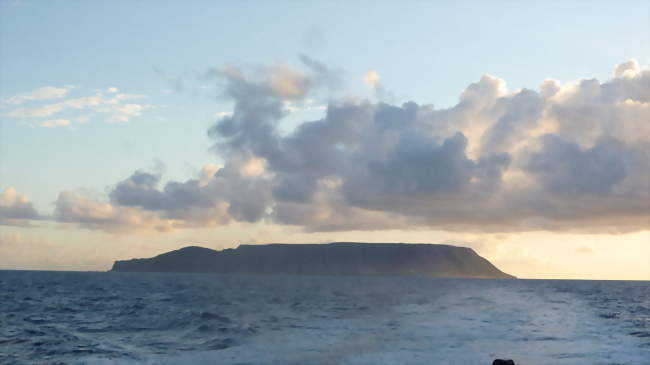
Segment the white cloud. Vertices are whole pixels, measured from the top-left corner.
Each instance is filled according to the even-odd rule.
[[[100,95],[95,96],[83,97],[69,100],[59,103],[63,108],[83,109],[85,108],[94,107],[108,102]]]
[[[135,104],[126,104],[115,107],[113,110],[113,114],[109,120],[111,122],[127,122],[130,118],[137,117],[141,115],[143,110],[150,106],[147,105]]]
[[[266,167],[267,163],[266,159],[262,158],[256,158],[254,157],[249,159],[245,162],[239,167],[239,172],[242,177],[248,178],[252,178],[260,176],[266,171]]]
[[[20,93],[14,96],[7,99],[3,100],[4,103],[9,104],[21,104],[25,102],[37,100],[56,99],[65,97],[68,93],[70,89],[74,88],[73,86],[59,87],[45,86],[28,92]]]
[[[39,126],[49,128],[53,127],[62,126],[66,126],[70,125],[70,121],[66,119],[50,119],[52,120],[47,120],[40,123]]]
[[[368,86],[372,88],[375,88],[378,84],[380,80],[380,76],[378,72],[374,70],[369,70],[371,71],[366,72],[363,79],[364,83]]]
[[[214,116],[218,118],[222,118],[232,116],[233,113],[230,111],[220,111],[215,113]]]
[[[640,71],[640,67],[636,59],[632,59],[628,61],[620,64],[616,67],[614,72],[614,76],[618,78],[622,78],[624,77],[631,78],[635,77],[638,72]]]
[[[89,121],[91,117],[97,118],[99,116],[104,115],[105,120],[109,122],[125,122],[135,117],[141,116],[143,111],[151,106],[149,105],[126,102],[130,100],[144,98],[143,95],[119,93],[117,88],[112,87],[105,90],[110,94],[105,95],[103,90],[96,90],[94,95],[83,96],[60,101],[55,103],[34,105],[25,107],[14,108],[3,113],[3,116],[15,119],[35,119],[50,118],[48,120],[42,120],[36,124],[46,127],[50,127],[64,125],[62,120],[76,120],[82,123]],[[59,90],[66,90],[66,93],[68,89],[56,89]],[[63,96],[68,95],[58,92]],[[51,118],[56,115],[59,118]],[[82,111],[85,114],[79,115]]]
[[[52,104],[27,108],[18,108],[10,111],[4,114],[5,117],[14,118],[39,118],[48,117],[60,112],[66,107],[62,104],[60,104]]]

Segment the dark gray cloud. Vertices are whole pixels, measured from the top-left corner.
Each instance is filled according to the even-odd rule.
[[[490,156],[478,163],[468,158],[466,154],[467,138],[459,131],[453,136],[446,139],[440,144],[420,134],[410,133],[401,133],[393,148],[389,150],[383,158],[379,156],[369,159],[366,153],[357,156],[358,170],[350,171],[342,187],[347,201],[356,206],[372,208],[388,211],[401,211],[403,204],[416,204],[423,198],[432,198],[438,196],[452,196],[487,191],[477,189],[477,186],[486,184],[493,179],[500,179],[501,169],[507,167],[510,157],[506,154],[499,156]]]
[[[225,224],[231,221],[265,221],[294,225],[313,231],[423,227],[452,230],[491,231],[552,230],[603,231],[631,231],[648,228],[650,197],[650,127],[647,122],[650,111],[650,72],[631,62],[617,67],[614,78],[603,83],[593,79],[564,84],[546,80],[538,91],[526,89],[508,93],[502,80],[486,75],[463,92],[457,105],[443,109],[411,102],[400,105],[366,100],[330,100],[322,118],[299,123],[289,134],[280,128],[288,113],[287,104],[299,105],[329,89],[339,73],[305,55],[301,57],[306,71],[281,65],[250,74],[232,66],[208,72],[208,77],[217,84],[221,95],[234,103],[232,114],[216,121],[207,132],[214,141],[213,151],[226,163],[207,179],[200,178],[161,184],[161,175],[140,171],[115,185],[106,203],[87,213],[109,209],[109,224],[127,224],[133,220],[147,226],[176,228]],[[57,204],[58,217],[63,221],[83,221],[82,198],[64,195]],[[95,215],[91,224],[100,224],[101,215]]]
[[[579,195],[612,194],[615,186],[625,179],[630,168],[626,165],[627,155],[635,152],[626,147],[624,143],[613,139],[601,139],[592,147],[582,150],[578,144],[567,141],[556,135],[551,135],[542,136],[542,149],[538,152],[533,154],[526,170],[535,177],[547,191],[557,194],[566,195],[570,198]]]
[[[208,188],[201,186],[198,180],[192,179],[182,183],[178,182],[168,182],[161,191],[157,188],[161,178],[161,174],[154,174],[141,171],[136,171],[130,177],[123,181],[118,183],[115,187],[109,194],[111,202],[117,205],[126,206],[138,206],[146,210],[157,211],[177,211],[195,207],[210,206],[214,204],[215,200],[215,196]]]

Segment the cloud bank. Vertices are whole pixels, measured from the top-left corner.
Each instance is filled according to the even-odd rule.
[[[232,113],[224,113],[208,130],[214,152],[226,162],[220,168],[207,166],[197,178],[181,182],[171,181],[161,186],[161,176],[140,170],[115,185],[104,203],[70,192],[61,193],[56,204],[56,219],[90,228],[110,230],[152,229],[163,230],[188,227],[225,225],[232,221],[265,222],[299,226],[309,231],[368,230],[421,227],[448,230],[506,232],[542,230],[588,232],[627,232],[648,229],[650,210],[650,71],[631,61],[618,65],[611,80],[584,79],[564,84],[545,79],[538,88],[507,92],[505,81],[488,74],[465,89],[454,107],[437,109],[430,105],[409,102],[399,105],[368,100],[330,99],[321,119],[301,122],[291,133],[283,133],[281,127],[291,111],[286,105],[300,105],[318,96],[334,82],[337,75],[321,64],[303,55],[304,69],[283,65],[250,72],[231,66],[207,71],[205,78],[215,82],[221,95],[233,103]],[[377,72],[366,76],[365,82],[377,86]]]

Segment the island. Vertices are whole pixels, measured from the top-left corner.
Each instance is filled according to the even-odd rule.
[[[133,259],[115,262],[111,271],[124,272],[171,272],[274,275],[289,275],[412,276],[467,278],[488,278],[511,279],[515,277],[501,271],[470,248],[439,244],[371,243],[345,242],[336,242],[327,244],[243,244],[234,249],[216,250],[195,246],[186,247],[150,258]]]

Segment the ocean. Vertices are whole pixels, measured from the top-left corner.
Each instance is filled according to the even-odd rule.
[[[513,359],[516,364],[650,364],[650,282],[612,281],[449,279],[414,277],[310,277],[155,273],[8,271],[0,271],[0,364],[484,364],[491,364],[495,358]]]

